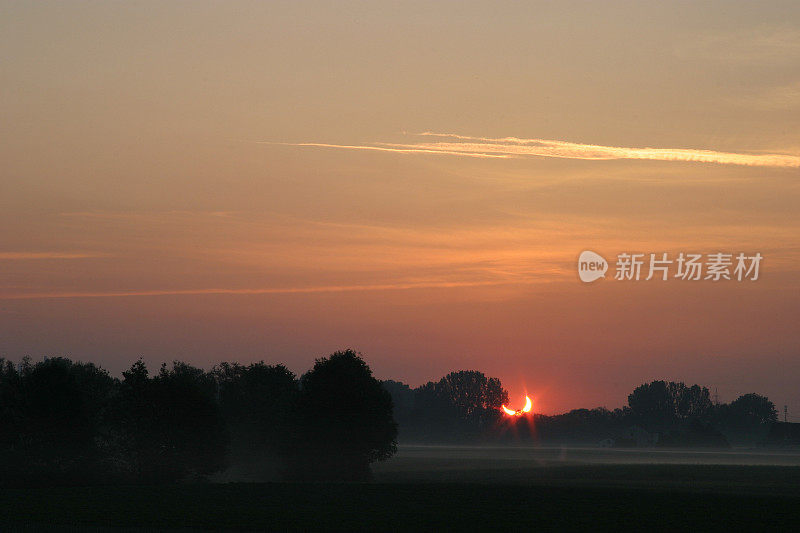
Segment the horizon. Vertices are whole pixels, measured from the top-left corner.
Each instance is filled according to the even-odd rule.
[[[122,377],[122,372],[129,370],[138,359],[126,367],[117,372],[112,371],[100,363],[79,358],[74,358],[67,355],[51,355],[38,358],[26,356],[33,364],[53,358],[65,358],[76,363],[93,364],[100,369],[107,372],[113,378],[118,379]],[[218,361],[209,366],[198,367],[208,373],[222,363],[241,364],[245,366],[249,364],[262,363],[272,366],[283,365],[299,379],[313,367],[313,362],[305,371],[297,371],[280,361],[266,360],[261,359],[243,363],[233,360]],[[460,368],[451,370],[440,376],[431,378],[415,384],[388,376],[372,375],[381,382],[388,381],[394,381],[408,386],[413,390],[431,382],[435,383],[452,372],[467,371],[476,371],[484,373],[479,368]],[[534,400],[533,414],[537,415],[554,416],[567,413],[576,409],[604,409],[613,410],[628,407],[628,399],[626,394],[621,405],[587,405],[575,407],[562,411],[544,412],[537,408]],[[705,384],[677,381],[675,383],[683,383],[688,386],[697,385],[708,390],[712,402],[722,404],[729,403],[748,393],[739,394],[730,398],[723,398],[718,394],[718,390]],[[149,364],[142,359],[151,374],[155,374],[163,364],[169,368],[172,363],[187,363],[176,359],[168,361],[155,361]],[[636,387],[658,381],[670,382],[675,380],[655,378],[631,386],[631,393]],[[529,391],[526,387],[523,387],[524,393],[520,398],[524,399],[529,396],[533,399],[538,397],[537,393]],[[18,360],[10,360],[15,366],[22,363],[22,359]],[[354,351],[364,357],[367,364],[370,362],[364,353]],[[513,397],[509,394],[509,405],[514,405]],[[314,359],[326,358],[333,354],[326,354]],[[353,348],[343,348],[335,351],[345,351]],[[498,376],[486,375],[487,378],[494,378]],[[759,394],[759,390],[749,392]],[[502,387],[507,390],[504,382]],[[778,403],[775,408],[781,407]]]

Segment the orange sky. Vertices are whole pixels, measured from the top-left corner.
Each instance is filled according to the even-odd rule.
[[[179,358],[207,367],[221,360],[284,362],[299,374],[316,358],[346,346],[362,350],[377,375],[418,385],[454,369],[478,369],[501,379],[516,400],[531,391],[537,412],[557,412],[576,407],[621,406],[634,386],[656,378],[716,386],[724,402],[751,391],[764,393],[800,421],[800,212],[800,8],[792,2],[744,5],[719,2],[667,7],[655,2],[585,4],[375,3],[2,3],[0,7],[0,115],[0,223],[0,355],[10,358],[61,354],[98,362],[116,374],[141,355],[149,364]],[[621,252],[760,252],[765,259],[757,282],[581,282],[576,278],[576,256],[588,248],[613,259]]]

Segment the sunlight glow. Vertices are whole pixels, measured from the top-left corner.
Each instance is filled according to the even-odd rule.
[[[501,406],[502,410],[504,411],[506,415],[511,416],[521,416],[522,414],[529,413],[532,409],[532,401],[529,396],[526,395],[525,400],[526,398],[525,406],[521,410],[515,411],[508,408],[504,405]]]

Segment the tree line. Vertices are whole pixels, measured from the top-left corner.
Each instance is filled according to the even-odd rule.
[[[518,441],[549,443],[569,443],[595,445],[608,440],[619,446],[642,446],[642,433],[652,436],[647,444],[662,446],[693,446],[726,447],[732,445],[757,445],[763,442],[772,424],[777,421],[777,412],[774,404],[766,397],[753,393],[742,395],[730,403],[714,404],[707,387],[676,382],[654,381],[637,387],[628,397],[628,405],[612,410],[602,407],[591,409],[576,409],[567,413],[551,416],[539,414],[510,418],[503,415],[500,406],[508,401],[508,396],[497,378],[487,378],[480,372],[462,371],[449,374],[437,382],[431,382],[413,389],[400,381],[384,381],[384,387],[392,393],[401,441],[454,443],[474,439],[493,442]]]
[[[350,349],[317,360],[311,370],[298,378],[283,365],[222,363],[208,372],[179,361],[152,374],[140,359],[117,380],[95,365],[58,357],[36,362],[25,359],[18,365],[0,359],[0,484],[146,483],[151,484],[204,479],[228,466],[232,444],[245,453],[258,454],[278,460],[283,480],[369,479],[369,463],[390,457],[396,450],[397,427],[392,415],[392,399],[359,355]]]
[[[93,364],[56,357],[33,363],[28,357],[18,364],[0,358],[0,484],[125,482],[152,484],[204,479],[239,461],[260,458],[275,464],[275,473],[285,480],[362,480],[370,478],[370,464],[393,456],[398,442],[437,443],[525,442],[597,444],[611,439],[615,445],[639,445],[642,433],[660,437],[646,444],[666,446],[726,446],[730,443],[758,444],[778,417],[773,403],[758,394],[745,394],[729,404],[714,405],[706,387],[657,380],[636,388],[628,397],[628,405],[618,409],[577,409],[561,415],[505,416],[500,408],[509,398],[500,380],[474,370],[457,371],[415,388],[398,381],[377,381],[359,353],[347,349],[317,360],[311,370],[299,377],[282,365],[222,363],[206,371],[178,361],[152,372],[140,359],[117,379]]]

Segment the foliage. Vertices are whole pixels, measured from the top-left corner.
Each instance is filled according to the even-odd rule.
[[[762,443],[767,437],[770,432],[770,428],[778,419],[777,412],[774,404],[766,397],[754,393],[750,393],[741,396],[729,404],[719,405],[716,414],[717,425],[730,440],[740,445],[757,445]]]
[[[245,366],[237,363],[222,362],[213,369],[212,373],[218,385],[220,407],[234,441],[247,453],[260,452],[283,453],[290,443],[287,435],[291,429],[299,394],[298,381],[295,375],[283,365],[267,365],[262,361]]]
[[[591,409],[576,409],[564,414],[548,416],[540,415],[535,418],[535,435],[539,440],[547,442],[591,442],[596,444],[605,439],[617,437],[629,423],[629,413],[623,409],[608,410],[602,407]]]
[[[652,430],[667,430],[673,426],[696,419],[706,422],[710,420],[712,413],[712,404],[709,392],[707,388],[694,385],[687,387],[684,383],[655,381],[637,387],[628,397],[628,401],[634,420],[645,427]]]
[[[500,380],[496,378],[487,378],[483,373],[473,370],[450,372],[439,381],[438,388],[446,402],[455,408],[456,416],[462,419],[469,419],[483,416],[487,411],[500,409],[502,404],[508,403],[508,393],[502,387]]]
[[[8,483],[31,483],[46,478],[51,482],[66,480],[90,481],[97,475],[106,451],[100,438],[113,382],[112,378],[103,370],[90,363],[72,362],[68,358],[49,358],[35,364],[25,358],[17,370],[10,362],[0,360],[0,436],[2,480]]]
[[[723,425],[743,430],[751,429],[777,421],[778,417],[774,403],[765,397],[754,393],[750,393],[741,396],[726,406],[721,415]]]
[[[226,435],[216,399],[216,383],[212,376],[199,369],[182,362],[174,362],[171,369],[163,365],[158,374],[150,378],[145,364],[140,360],[125,372],[116,401],[112,422],[117,438],[117,448],[123,467],[137,479],[149,482],[172,482],[187,478],[201,478],[222,468],[225,454]]]
[[[283,365],[221,363],[208,372],[179,361],[151,376],[140,359],[118,380],[92,364],[53,357],[34,364],[27,358],[17,365],[0,358],[0,484],[109,482],[116,480],[162,483],[201,479],[221,470],[230,459],[259,457],[272,460],[289,479],[362,480],[370,477],[370,463],[390,458],[397,450],[398,422],[405,442],[456,442],[517,441],[654,446],[727,446],[730,439],[754,445],[763,442],[778,418],[775,406],[768,398],[750,392],[730,403],[713,406],[707,387],[659,380],[639,386],[628,397],[628,406],[621,409],[576,409],[560,415],[504,416],[499,409],[509,398],[500,381],[475,370],[456,371],[414,389],[398,381],[379,382],[359,353],[347,349],[317,360],[313,368],[299,379]]]
[[[313,368],[300,379],[301,389],[297,412],[296,452],[292,475],[305,478],[364,479],[369,477],[369,463],[386,459],[396,452],[397,427],[392,415],[392,402],[390,394],[382,387],[360,355],[352,350],[334,352],[329,357],[317,359]]]
[[[500,410],[501,405],[508,402],[508,394],[498,378],[487,378],[483,373],[471,369],[449,373],[437,382],[429,382],[414,390],[413,420],[416,427],[411,433],[415,438],[451,441],[480,438],[487,435],[502,417]]]

